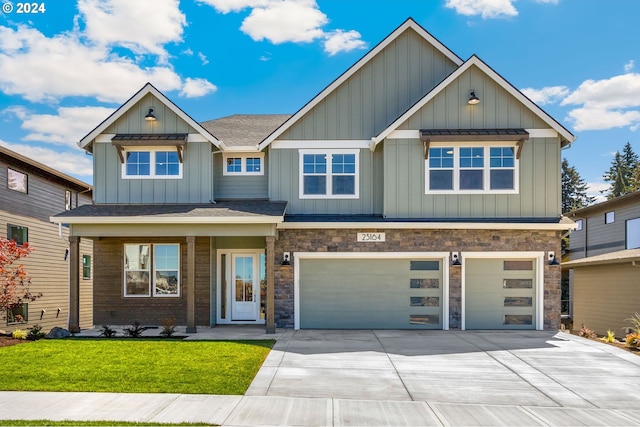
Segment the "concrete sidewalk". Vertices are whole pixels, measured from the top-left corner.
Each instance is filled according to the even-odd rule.
[[[305,331],[278,330],[278,340],[245,396],[154,394],[0,392],[0,419],[101,420],[151,422],[198,422],[231,426],[301,425],[357,426],[376,425],[640,425],[640,356],[607,345],[566,334],[536,331],[511,332],[427,331]],[[200,331],[189,339],[235,339],[268,338],[261,329],[237,328],[214,328]]]

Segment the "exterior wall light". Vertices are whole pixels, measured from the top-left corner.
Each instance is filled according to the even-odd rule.
[[[461,266],[462,264],[461,262],[459,253],[456,252],[452,254],[452,266]]]
[[[288,252],[284,252],[283,256],[283,260],[281,264],[282,265],[291,265],[290,260],[290,253]]]
[[[155,121],[157,120],[154,114],[153,113],[153,108],[149,108],[148,113],[145,115],[144,119],[147,121]]]
[[[479,103],[480,103],[480,99],[476,96],[475,91],[472,91],[471,90],[470,95],[468,102],[469,105],[475,105]]]

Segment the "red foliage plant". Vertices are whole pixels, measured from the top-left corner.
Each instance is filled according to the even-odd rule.
[[[31,280],[23,265],[18,263],[22,258],[27,257],[32,251],[27,242],[20,246],[13,240],[8,240],[0,237],[0,317],[5,318],[8,309],[18,306],[25,302],[33,301],[42,296],[41,293],[34,294],[30,292],[29,288]]]

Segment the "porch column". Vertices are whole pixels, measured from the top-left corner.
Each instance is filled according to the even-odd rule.
[[[275,236],[266,236],[266,280],[267,284],[266,299],[266,334],[275,334],[276,328],[275,329],[274,308],[275,268],[275,256],[274,252],[275,240]]]
[[[79,325],[80,295],[80,267],[80,237],[76,236],[69,236],[69,308],[68,327],[71,332],[78,332],[80,329]]]
[[[187,285],[186,289],[187,315],[187,322],[186,333],[197,333],[196,324],[195,307],[196,303],[195,266],[196,265],[195,258],[195,236],[186,236],[187,244]]]

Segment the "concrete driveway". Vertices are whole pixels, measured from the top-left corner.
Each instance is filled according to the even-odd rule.
[[[640,420],[640,356],[623,350],[563,333],[535,331],[518,332],[420,331],[344,331],[302,330],[289,332],[280,338],[246,394],[252,396],[339,399],[342,405],[348,405],[350,399],[395,402],[425,402],[436,412],[460,411],[464,407],[473,408],[476,403],[484,408],[502,405],[528,407],[528,413],[556,408],[567,408],[588,414],[590,409],[616,409],[615,413],[607,411],[608,424],[629,424],[630,419]],[[619,414],[624,418],[614,418]]]

